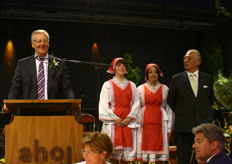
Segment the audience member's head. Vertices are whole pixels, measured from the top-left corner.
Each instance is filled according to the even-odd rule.
[[[105,159],[109,158],[112,152],[112,144],[111,140],[108,136],[107,134],[97,132],[93,132],[85,136],[82,140],[82,152],[84,157],[87,164],[90,163],[98,164],[105,163]]]
[[[193,145],[194,150],[195,148],[196,158],[198,160],[200,160],[205,161],[212,156],[216,154],[224,151],[225,147],[225,139],[222,130],[217,126],[213,124],[207,123],[201,125],[196,127],[192,129],[193,134],[195,134],[195,142]]]

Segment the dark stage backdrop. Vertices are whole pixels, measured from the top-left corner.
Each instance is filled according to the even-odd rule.
[[[91,49],[94,42],[97,43],[101,58],[101,62],[109,64],[116,57],[123,57],[124,53],[131,53],[134,62],[133,66],[139,66],[142,71],[140,84],[144,82],[144,73],[145,65],[152,62],[157,63],[163,72],[164,76],[162,80],[164,84],[169,85],[172,75],[177,73],[183,71],[183,57],[188,49],[196,48],[201,51],[204,38],[208,32],[213,32],[219,39],[222,45],[223,53],[225,60],[226,73],[231,72],[231,41],[232,35],[230,31],[231,24],[225,26],[214,27],[205,31],[189,31],[173,29],[164,29],[144,27],[100,24],[60,22],[32,21],[13,20],[1,20],[0,46],[1,74],[0,92],[1,104],[3,99],[7,97],[8,92],[13,74],[13,72],[3,67],[3,56],[8,39],[12,39],[15,50],[16,60],[26,57],[32,54],[33,50],[30,44],[30,38],[31,32],[37,29],[45,29],[50,35],[50,53],[54,53],[54,55],[60,58],[64,58],[82,61],[91,61]],[[80,64],[67,63],[71,78],[73,87],[76,93],[77,97],[83,99],[82,106],[83,110],[89,110],[96,114],[98,97],[103,82],[107,80],[106,68],[97,70],[92,66]],[[202,61],[201,70],[208,72],[209,71]],[[227,35],[220,35],[227,32]]]

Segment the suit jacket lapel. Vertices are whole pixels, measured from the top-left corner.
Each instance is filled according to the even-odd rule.
[[[37,78],[36,65],[34,57],[32,56],[29,61],[28,67],[29,65],[30,69],[29,67],[30,74],[32,75],[33,86],[34,85],[36,89],[37,87]]]
[[[195,96],[193,90],[190,83],[188,75],[186,71],[185,72],[184,70],[183,75],[184,82],[185,84],[187,86],[182,88],[187,88],[187,91],[188,89],[195,98]]]
[[[193,92],[192,89],[188,76],[187,72],[185,70],[183,73],[184,82],[188,89],[189,90]]]
[[[31,92],[30,90],[31,94],[31,98],[36,99],[37,97],[37,76],[36,63],[34,57],[35,56],[31,56],[31,58],[29,58],[28,63],[28,68],[29,72],[28,72],[30,76],[31,74],[32,81]]]
[[[51,88],[52,82],[53,77],[55,72],[55,68],[53,67],[50,68],[50,60],[48,60],[48,84],[47,89],[48,95],[49,97],[49,92]],[[50,59],[50,54],[49,57]]]
[[[205,78],[204,73],[203,75],[200,71],[199,73],[198,84],[198,96],[202,91],[203,87],[202,87],[204,84],[204,80]]]

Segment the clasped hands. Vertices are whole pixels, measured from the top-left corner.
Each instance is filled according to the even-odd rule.
[[[124,127],[128,125],[131,121],[133,118],[127,117],[123,120],[121,119],[114,120],[114,124],[120,127]]]

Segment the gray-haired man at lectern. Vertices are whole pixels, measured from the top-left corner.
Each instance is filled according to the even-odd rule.
[[[8,95],[8,99],[41,99],[75,99],[75,94],[71,86],[69,73],[64,61],[60,60],[58,62],[55,58],[48,54],[48,49],[50,45],[49,42],[49,34],[44,30],[40,29],[32,32],[31,37],[31,44],[35,51],[34,55],[24,58],[18,61],[17,65],[11,85],[11,87]],[[7,112],[11,112],[4,103],[3,110]]]

